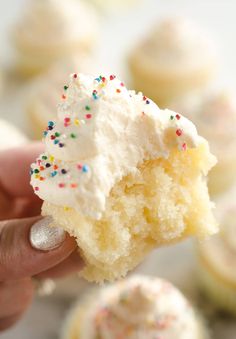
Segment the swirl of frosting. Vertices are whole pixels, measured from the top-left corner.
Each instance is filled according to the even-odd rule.
[[[31,183],[39,197],[55,205],[71,207],[85,215],[99,219],[106,206],[106,200],[113,186],[125,176],[136,171],[139,164],[145,160],[167,157],[172,148],[185,151],[186,147],[192,148],[207,141],[198,135],[195,126],[187,119],[180,115],[168,110],[160,110],[156,104],[141,94],[137,94],[132,91],[128,91],[122,82],[114,76],[106,78],[101,76],[97,78],[80,74],[73,74],[69,84],[65,85],[61,103],[58,108],[58,114],[56,122],[50,121],[47,129],[44,133],[45,137],[46,152],[39,157],[31,170]]]
[[[199,338],[199,330],[195,312],[181,293],[173,286],[169,282],[156,278],[152,278],[141,276],[134,276],[134,277],[114,285],[103,290],[97,298],[95,302],[91,302],[86,310],[81,326],[80,339],[91,339],[100,338],[104,339],[125,338],[133,339],[137,338],[154,339],[161,337],[163,339],[195,339]]]
[[[20,41],[26,45],[34,45],[38,48],[45,47],[52,48],[52,46],[67,46],[73,43],[77,43],[82,40],[86,42],[86,38],[91,35],[94,35],[95,30],[94,25],[96,26],[96,16],[92,8],[88,5],[78,0],[31,0],[28,5],[23,20],[20,21],[15,30],[15,35],[18,41]]]
[[[145,51],[148,51],[149,56],[153,56],[158,60],[165,64],[166,63],[170,66],[180,62],[185,64],[185,68],[190,63],[192,64],[206,58],[215,57],[215,51],[210,39],[206,37],[206,33],[193,24],[192,22],[183,18],[174,17],[163,20],[153,31],[148,39],[145,43]],[[199,50],[201,50],[201,55],[199,59]]]

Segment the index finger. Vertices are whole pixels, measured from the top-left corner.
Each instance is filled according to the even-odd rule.
[[[42,143],[34,142],[27,145],[21,147],[5,150],[0,152],[0,188],[4,190],[8,195],[15,198],[22,197],[28,197],[33,196],[33,191],[30,185],[30,177],[29,172],[31,163],[35,161],[39,154],[43,151],[44,147]]]

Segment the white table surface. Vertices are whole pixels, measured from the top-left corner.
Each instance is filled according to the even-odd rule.
[[[233,88],[236,84],[236,42],[235,38],[236,24],[235,18],[236,8],[236,0],[231,0],[140,0],[140,4],[123,13],[105,14],[102,19],[102,31],[98,43],[97,54],[99,59],[105,63],[112,73],[120,74],[125,76],[125,56],[136,42],[150,27],[159,17],[174,14],[186,15],[203,25],[211,32],[219,46],[222,62],[218,82]],[[52,339],[57,338],[63,317],[68,307],[69,300],[44,299],[36,300],[24,319],[12,330],[0,335],[1,339]],[[169,279],[185,290],[187,294],[194,299],[194,269],[195,265],[190,243],[187,242],[173,247],[155,251],[140,268],[141,272],[160,275]],[[0,97],[0,117],[4,117],[22,128],[27,133],[27,125],[24,115],[24,108],[22,94],[25,90],[23,86],[17,87],[5,86],[2,97]],[[1,0],[0,29],[0,39],[1,43],[0,54],[0,64],[6,65],[11,55],[11,50],[9,42],[9,34],[10,28],[22,10],[24,0],[11,0],[5,1]],[[215,331],[214,339],[236,339],[235,320],[217,318],[211,325]]]

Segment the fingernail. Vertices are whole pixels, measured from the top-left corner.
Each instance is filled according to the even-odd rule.
[[[31,227],[30,234],[30,242],[33,248],[44,251],[47,251],[55,249],[59,247],[64,241],[66,237],[66,235],[65,231],[61,228],[55,227],[53,226],[53,222],[54,222],[52,217],[45,217],[37,222]]]

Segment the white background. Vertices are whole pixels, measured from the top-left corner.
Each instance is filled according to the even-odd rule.
[[[101,17],[102,29],[97,42],[97,57],[110,67],[111,73],[125,73],[125,58],[131,48],[159,17],[174,14],[189,16],[210,31],[218,45],[221,58],[220,74],[217,81],[235,89],[236,84],[236,0],[200,0],[196,1],[190,0],[140,0],[140,4],[121,12],[106,13]],[[13,330],[0,337],[3,339],[49,339],[56,338],[56,333],[63,315],[65,304],[44,300],[40,302],[36,302],[24,321]],[[157,272],[177,282],[184,277],[183,269],[186,264],[183,256],[181,256],[182,245],[175,248],[159,251],[152,256],[152,263],[149,262],[144,271],[151,273]],[[4,64],[8,63],[11,51],[9,41],[10,29],[24,7],[25,0],[0,0],[1,7],[0,16],[0,63]],[[23,126],[22,108],[16,104],[16,92],[10,93],[11,103],[3,97],[1,98],[0,115]],[[179,258],[180,267],[175,273],[174,269],[178,264],[172,262],[173,256]],[[169,270],[165,272],[164,265],[164,260],[168,260]],[[216,338],[235,339],[236,335],[231,336],[220,336]],[[154,259],[157,264],[152,264]],[[4,92],[8,92],[6,87]]]

